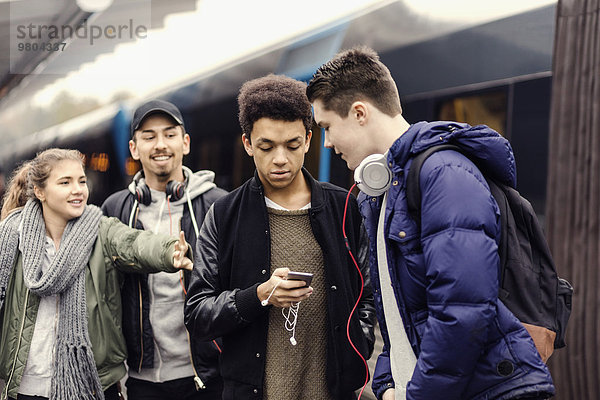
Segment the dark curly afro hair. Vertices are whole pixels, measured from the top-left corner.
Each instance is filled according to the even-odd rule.
[[[306,84],[283,75],[270,75],[245,82],[242,86],[238,95],[239,119],[243,134],[250,140],[250,136],[254,123],[261,118],[267,118],[292,122],[302,120],[307,133],[312,127],[312,110],[306,94]]]

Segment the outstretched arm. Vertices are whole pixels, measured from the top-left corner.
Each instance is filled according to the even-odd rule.
[[[101,223],[106,236],[103,242],[105,253],[120,271],[128,273],[136,273],[175,272],[181,269],[191,269],[192,263],[192,253],[181,232],[179,241],[177,237],[140,230],[128,227],[116,218],[110,217],[103,217]]]

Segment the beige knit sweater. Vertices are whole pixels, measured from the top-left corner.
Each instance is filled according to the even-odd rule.
[[[331,399],[326,383],[326,324],[326,296],[323,255],[311,229],[308,210],[285,211],[268,208],[271,234],[271,273],[277,268],[286,267],[293,271],[309,272],[314,274],[311,285],[314,290],[310,297],[300,303],[296,328],[296,346],[292,346],[289,339],[293,335],[285,327],[285,321],[280,308],[273,307],[270,312],[267,345],[264,390],[264,400],[298,400]]]

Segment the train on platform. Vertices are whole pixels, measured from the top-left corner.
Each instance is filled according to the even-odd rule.
[[[374,48],[390,70],[398,86],[405,118],[408,122],[447,120],[489,125],[511,141],[517,164],[518,190],[529,199],[542,220],[545,208],[553,50],[556,4],[550,5],[483,23],[474,23],[426,18],[413,12],[402,2],[392,2],[304,34],[190,79],[153,96],[176,103],[183,115],[186,131],[191,135],[191,153],[184,158],[184,164],[194,170],[207,169],[215,172],[217,185],[231,191],[254,174],[254,165],[243,149],[238,121],[236,96],[243,82],[271,73],[284,74],[306,82],[316,69],[341,49],[363,44]],[[0,167],[6,173],[41,150],[51,147],[77,148],[85,155],[91,204],[100,205],[108,195],[127,186],[141,165],[130,157],[128,145],[130,120],[136,106],[147,99],[109,105],[0,147]],[[323,138],[321,130],[314,126],[312,146],[305,159],[305,167],[317,178],[349,189],[354,181],[343,160],[322,146]],[[375,355],[381,353],[382,337],[377,333]],[[368,389],[362,399],[375,399]],[[370,371],[374,370],[375,357],[369,360]]]
[[[544,214],[548,151],[548,142],[552,73],[551,74],[556,4],[550,5],[483,23],[438,21],[415,14],[402,2],[392,2],[325,26],[202,74],[156,95],[175,104],[181,109],[191,141],[191,151],[183,162],[193,170],[210,169],[216,173],[216,184],[231,191],[253,175],[254,165],[243,149],[240,138],[241,132],[238,122],[236,96],[243,82],[269,73],[284,74],[307,82],[316,69],[341,49],[363,44],[374,48],[391,71],[399,89],[405,118],[410,122],[425,120],[453,120],[491,126],[511,141],[517,162],[518,190],[531,201],[539,215]],[[5,172],[13,169],[23,160],[32,158],[36,152],[49,147],[77,148],[85,154],[91,203],[100,204],[109,194],[126,186],[140,166],[130,157],[128,147],[130,118],[137,103],[131,101],[110,105],[5,145],[0,151],[0,166]],[[323,147],[321,130],[314,126],[312,147],[306,158],[306,167],[315,177],[348,188],[352,185],[352,176],[341,159]]]

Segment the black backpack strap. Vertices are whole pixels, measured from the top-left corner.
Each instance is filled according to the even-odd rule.
[[[453,150],[464,154],[458,146],[446,143],[433,146],[414,156],[407,178],[406,187],[406,193],[409,212],[421,230],[421,202],[420,179],[420,172],[425,161],[433,153],[444,150]],[[492,195],[495,198],[499,208],[501,217],[501,236],[498,250],[501,263],[506,264],[507,256],[507,216],[510,211],[506,195],[503,190],[501,185],[497,184],[494,180],[490,179],[484,174]],[[509,294],[504,288],[504,275],[505,265],[500,265],[499,272],[499,279],[500,285],[499,296],[501,300],[505,300]]]
[[[501,231],[500,242],[498,246],[499,259],[501,264],[499,268],[499,296],[500,300],[505,301],[508,297],[510,293],[505,288],[505,271],[508,258],[508,239],[507,241],[509,225],[508,220],[509,213],[512,214],[508,203],[508,199],[503,187],[507,187],[500,184],[484,175],[489,187],[490,191],[496,202],[499,208],[500,214],[500,223]]]
[[[407,176],[406,185],[406,194],[409,213],[417,224],[420,231],[421,225],[421,201],[420,178],[420,173],[424,163],[430,155],[436,152],[444,150],[453,150],[462,153],[461,149],[456,145],[444,143],[444,144],[434,145],[419,153],[414,156]]]

